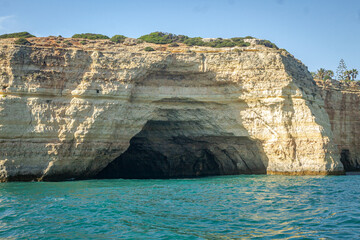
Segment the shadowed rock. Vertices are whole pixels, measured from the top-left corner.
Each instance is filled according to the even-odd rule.
[[[176,135],[179,128],[197,128],[199,123],[191,122],[149,121],[144,127],[142,131],[132,138],[130,142],[130,147],[97,175],[96,178],[170,178],[236,174],[262,174],[266,173],[266,169],[264,165],[260,150],[256,143],[247,137],[225,136],[206,136],[196,137]]]

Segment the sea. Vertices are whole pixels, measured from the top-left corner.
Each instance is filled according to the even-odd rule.
[[[151,180],[99,180],[52,182],[13,182],[0,184],[0,239],[360,239],[360,175],[336,176],[283,176],[261,175],[241,175],[183,179]]]

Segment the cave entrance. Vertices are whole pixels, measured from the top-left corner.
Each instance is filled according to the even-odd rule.
[[[350,151],[347,149],[343,149],[341,152],[341,156],[340,160],[342,163],[344,167],[345,172],[346,171],[350,171],[354,170],[352,164],[351,165],[350,155]]]
[[[130,140],[130,145],[126,151],[118,157],[112,161],[109,165],[99,172],[95,178],[103,179],[116,178],[134,178],[138,179],[159,178],[178,178],[217,175],[242,174],[266,174],[266,169],[264,162],[264,155],[256,142],[247,137],[226,136],[202,136],[198,134],[191,134],[192,131],[199,133],[203,127],[200,122],[182,121],[156,121],[152,120],[147,122],[141,131]]]

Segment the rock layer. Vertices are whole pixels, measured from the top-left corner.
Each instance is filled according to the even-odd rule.
[[[285,51],[253,45],[249,48],[224,48],[220,50],[202,47],[159,48],[155,45],[145,44],[130,46],[111,44],[107,40],[90,42],[86,47],[74,41],[71,47],[58,46],[52,39],[31,39],[32,46],[16,46],[9,40],[0,41],[0,83],[2,89],[0,103],[0,180],[53,180],[80,179],[96,177],[180,177],[222,174],[259,173],[296,174],[338,174],[343,172],[339,151],[334,144],[330,123],[318,88],[304,65]],[[146,46],[157,48],[155,52],[141,51]]]
[[[317,84],[320,86],[325,103],[325,108],[329,116],[331,126],[334,136],[334,141],[341,155],[341,161],[343,164],[346,171],[360,171],[360,94],[360,86],[358,82],[341,82],[332,80],[322,81],[317,79]]]

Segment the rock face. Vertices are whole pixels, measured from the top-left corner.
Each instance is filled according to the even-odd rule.
[[[1,86],[0,111],[0,180],[53,180],[124,177],[129,178],[156,178],[201,176],[221,174],[261,173],[292,174],[341,174],[343,170],[339,152],[334,143],[330,124],[319,89],[304,65],[285,51],[254,45],[246,49],[193,47],[189,48],[182,45],[178,48],[160,47],[146,43],[130,46],[111,44],[108,40],[90,41],[84,46],[74,40],[69,47],[48,38],[33,38],[30,46],[18,46],[13,44],[13,40],[1,40],[0,45],[0,82]],[[158,51],[148,52],[141,50],[148,45],[154,47]]]
[[[350,83],[327,80],[326,82],[320,80],[316,82],[322,90],[322,95],[325,102],[325,108],[328,113],[335,142],[341,155],[341,161],[343,164],[346,171],[360,171],[360,94],[360,86],[358,82],[348,82]]]

